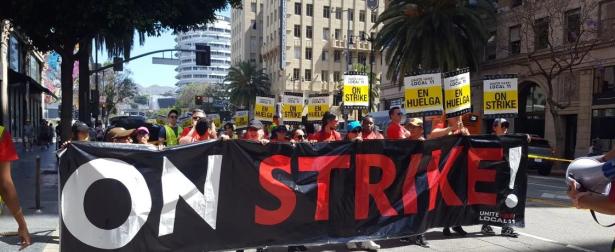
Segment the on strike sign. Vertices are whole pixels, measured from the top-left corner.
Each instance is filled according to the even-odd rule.
[[[369,103],[369,86],[368,77],[366,74],[355,72],[351,72],[344,76],[343,97],[343,102],[345,107],[356,108],[364,108],[368,107]]]
[[[272,122],[273,120],[273,116],[275,112],[275,98],[271,97],[263,97],[257,96],[256,98],[255,109],[255,119],[261,121]]]
[[[517,115],[518,111],[518,81],[515,75],[503,75],[498,76],[485,76],[484,85],[484,96],[483,94],[484,102],[484,116],[489,118],[502,117],[513,117]]]
[[[471,95],[470,78],[469,69],[465,69],[455,72],[451,72],[446,74],[447,78],[444,79],[445,101],[444,107],[447,117],[452,117],[461,115],[467,113],[471,111]]]
[[[282,117],[285,123],[290,124],[296,124],[301,123],[302,119],[303,109],[304,104],[303,93],[298,93],[286,92],[283,98],[283,110]]]
[[[320,121],[325,113],[328,112],[331,105],[331,100],[329,94],[310,94],[308,100],[308,121],[313,122]]]
[[[236,111],[234,117],[233,116],[235,124],[235,125],[237,129],[246,128],[248,125],[248,111]]]
[[[442,80],[441,73],[432,73],[430,74],[423,74],[405,77],[404,81],[405,91],[405,111],[412,117],[422,116],[441,115],[443,111],[442,102]]]

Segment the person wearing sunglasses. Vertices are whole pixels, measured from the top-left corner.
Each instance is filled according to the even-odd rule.
[[[180,136],[180,140],[185,137],[188,136],[187,140],[183,141],[186,142],[190,142],[189,139],[192,139],[193,136],[197,135],[196,130],[196,126],[199,120],[203,118],[207,118],[205,112],[201,109],[194,109],[192,112],[192,126],[188,127],[189,128],[184,128]],[[214,123],[210,120],[208,120],[209,124],[206,131],[208,134],[207,139],[215,139],[217,138],[217,134],[215,130],[216,128]]]
[[[508,131],[510,125],[508,121],[506,119],[502,118],[498,118],[496,119],[495,119],[492,125],[492,130],[494,134],[498,136],[505,135],[509,132]]]
[[[270,137],[271,142],[289,142],[289,140],[287,136],[288,132],[288,131],[285,125],[279,125],[275,127],[274,127],[272,131],[271,132],[271,139]]]
[[[415,140],[424,141],[425,139],[423,135],[424,133],[423,124],[423,120],[419,118],[407,118],[404,124],[404,128],[410,132],[410,140]]]
[[[167,117],[167,124],[162,127],[159,131],[158,142],[162,145],[168,146],[169,147],[177,145],[179,143],[179,139],[180,133],[184,131],[181,126],[177,124],[178,117],[179,113],[177,110],[169,110]]]
[[[132,143],[132,137],[135,131],[135,129],[128,130],[122,127],[117,127],[110,129],[107,133],[105,138],[107,142],[128,144]]]
[[[347,133],[345,139],[345,140],[352,141],[362,141],[362,129],[361,124],[357,121],[349,121],[347,125]]]
[[[401,111],[399,107],[394,107],[389,110],[389,116],[391,121],[386,131],[386,138],[389,139],[405,139],[410,137],[410,132],[408,132],[403,126],[402,128],[401,122],[403,117],[403,113]]]
[[[304,131],[303,129],[297,128],[298,129],[294,129],[291,133],[291,138],[292,136],[291,142],[298,143],[304,142],[308,142],[308,137]]]

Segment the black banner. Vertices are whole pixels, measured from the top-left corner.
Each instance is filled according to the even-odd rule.
[[[382,140],[309,144],[263,144],[244,141],[215,141],[176,147],[162,151],[152,150],[145,146],[101,143],[73,143],[61,157],[60,171],[61,187],[61,249],[65,251],[100,251],[108,249],[123,251],[190,251],[219,250],[297,244],[343,243],[351,240],[384,239],[420,233],[431,227],[480,224],[524,226],[524,216],[527,177],[525,168],[527,152],[526,137],[473,136],[469,137],[451,136],[430,141]]]

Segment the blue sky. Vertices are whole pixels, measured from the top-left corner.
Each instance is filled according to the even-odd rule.
[[[154,85],[167,86],[174,86],[177,80],[175,77],[176,73],[174,69],[176,66],[152,64],[152,57],[162,57],[162,53],[141,58],[124,65],[124,69],[130,69],[133,74],[132,76],[135,82],[143,86],[150,86]],[[175,47],[176,43],[174,40],[175,38],[171,31],[167,31],[159,37],[147,37],[143,46],[139,45],[137,36],[135,44],[130,56],[133,57],[147,52],[164,49],[170,49]],[[230,17],[230,8],[217,14]],[[106,61],[106,53],[99,54],[99,62],[103,62]],[[164,56],[169,58],[174,53],[172,52],[166,52]]]

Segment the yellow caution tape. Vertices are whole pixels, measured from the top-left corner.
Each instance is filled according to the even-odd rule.
[[[573,162],[573,160],[557,158],[553,157],[541,156],[540,155],[528,154],[528,158],[539,159],[551,160],[556,161],[569,162]]]

